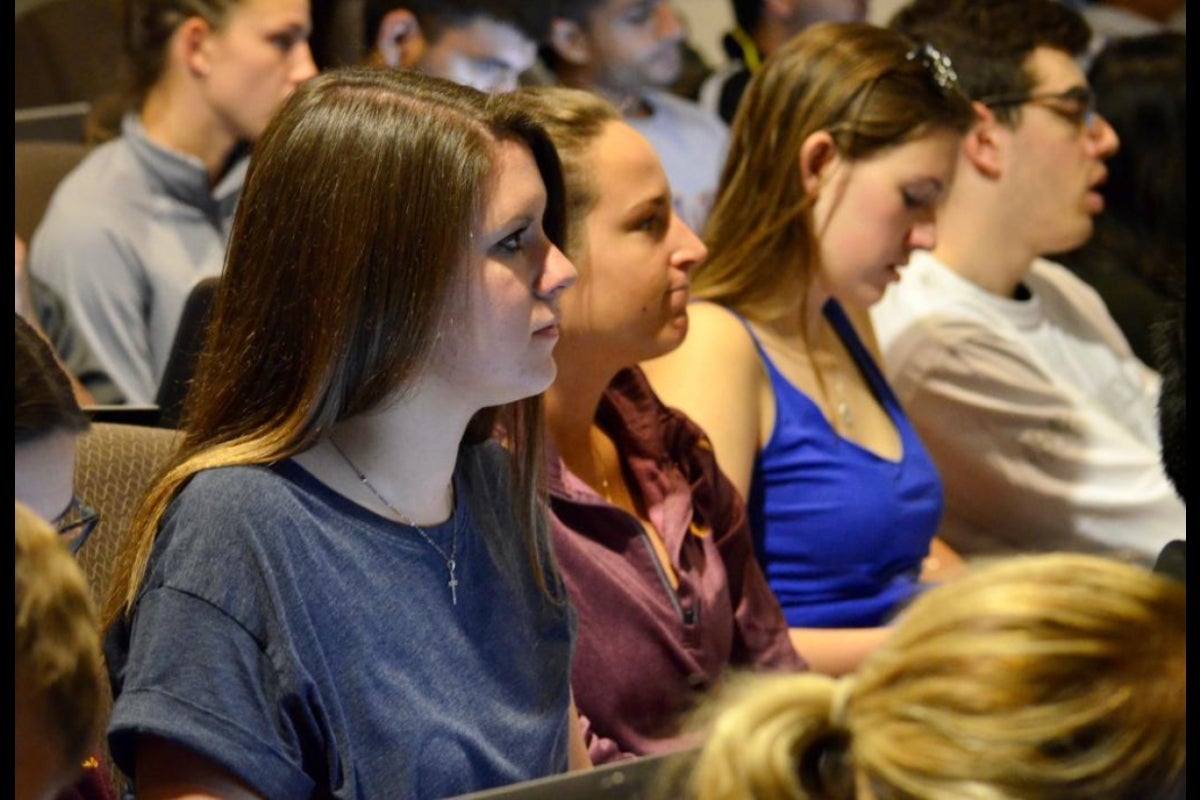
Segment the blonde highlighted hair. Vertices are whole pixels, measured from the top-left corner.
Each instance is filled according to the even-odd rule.
[[[1186,611],[1184,586],[1134,565],[1090,555],[1043,554],[996,561],[957,581],[928,591],[902,614],[889,640],[866,660],[854,677],[837,680],[812,673],[786,676],[739,676],[696,717],[706,739],[693,764],[676,767],[675,779],[694,800],[845,798],[956,800],[1072,800],[1182,797],[1186,764]]]

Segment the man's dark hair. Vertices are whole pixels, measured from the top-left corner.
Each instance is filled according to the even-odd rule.
[[[557,0],[555,4],[554,15],[568,19],[582,26],[586,26],[588,16],[596,7],[601,6],[610,0]]]
[[[736,24],[749,34],[753,34],[754,30],[759,24],[763,15],[763,0],[731,0],[731,7]]]
[[[1058,0],[914,0],[899,9],[889,22],[889,27],[901,31],[915,40],[929,43],[948,56],[954,65],[960,87],[971,98],[1025,94],[1032,90],[1034,78],[1025,69],[1025,61],[1036,48],[1043,47],[1058,50],[1077,58],[1085,53],[1091,37],[1090,26],[1079,13]],[[996,109],[997,118],[1011,121],[1019,111],[1014,107]]]
[[[14,443],[19,445],[34,440],[54,431],[81,433],[89,427],[89,419],[81,409],[76,399],[68,376],[56,358],[50,344],[20,314],[15,314],[14,359],[14,396],[15,426]]]
[[[1145,363],[1155,365],[1157,358],[1151,321],[1161,319],[1160,305],[1178,293],[1177,283],[1185,268],[1189,219],[1186,213],[1187,177],[1183,166],[1189,146],[1186,136],[1186,36],[1182,32],[1167,32],[1110,39],[1092,61],[1087,75],[1096,99],[1096,109],[1121,139],[1119,150],[1106,160],[1107,180],[1098,188],[1104,199],[1104,210],[1094,218],[1094,233],[1084,244],[1054,257],[1098,290],[1137,356]]]
[[[1179,498],[1186,504],[1187,461],[1186,450],[1186,303],[1184,294],[1182,290],[1168,304],[1164,317],[1153,329],[1156,348],[1156,364],[1162,376],[1158,407],[1162,465]],[[1179,539],[1169,542],[1160,552],[1153,567],[1155,571],[1186,583],[1186,540]]]
[[[1165,471],[1180,498],[1186,503],[1186,477],[1187,467],[1186,444],[1186,346],[1185,301],[1182,295],[1169,301],[1163,318],[1154,328],[1157,367],[1163,377],[1158,404],[1162,460]]]
[[[373,49],[381,22],[390,11],[399,8],[407,9],[416,17],[426,38],[434,41],[448,28],[461,27],[480,17],[511,25],[537,44],[548,39],[556,3],[536,0],[365,0],[363,11],[365,45],[368,52]]]

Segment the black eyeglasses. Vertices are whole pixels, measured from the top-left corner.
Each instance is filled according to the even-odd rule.
[[[67,509],[52,522],[57,532],[69,548],[72,554],[76,554],[82,547],[97,525],[100,519],[99,513],[81,500],[77,495],[73,495]]]
[[[1099,117],[1096,107],[1095,95],[1090,87],[1077,86],[1060,93],[1025,94],[1003,95],[980,98],[978,101],[991,108],[1011,107],[1028,104],[1038,105],[1056,114],[1079,128],[1092,132]]]

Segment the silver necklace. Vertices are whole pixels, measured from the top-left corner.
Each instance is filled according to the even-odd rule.
[[[457,598],[456,591],[458,583],[455,572],[456,568],[457,536],[457,514],[452,527],[452,547],[448,557],[425,531],[392,505],[371,483],[363,472],[359,470],[333,438],[329,435],[328,440],[341,457],[362,483],[380,502],[394,513],[403,524],[413,529],[435,550],[445,563],[448,573],[448,583],[452,596],[452,604],[457,605]]]
[[[837,395],[836,407],[836,411],[844,429],[848,431],[854,429],[854,415],[846,396],[840,370],[836,376],[835,387],[835,391]]]

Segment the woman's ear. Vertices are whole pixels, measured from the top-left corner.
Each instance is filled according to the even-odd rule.
[[[209,76],[212,65],[210,47],[211,26],[202,17],[194,16],[185,20],[176,31],[173,37],[173,46],[189,74],[195,77],[202,78]]]
[[[819,189],[826,171],[834,165],[838,157],[837,147],[828,131],[821,130],[810,134],[801,145],[799,159],[800,179],[807,195],[815,195]]]

